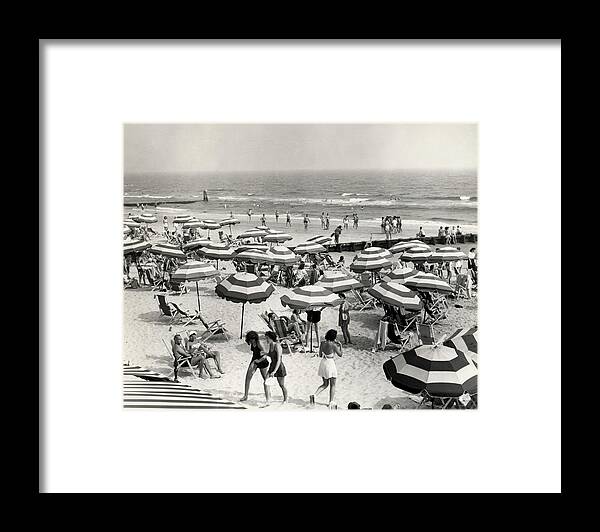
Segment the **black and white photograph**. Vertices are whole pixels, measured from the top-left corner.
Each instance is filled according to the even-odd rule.
[[[124,133],[123,295],[124,299],[124,408],[223,408],[348,409],[477,408],[478,334],[477,124],[203,124],[185,125],[125,124]]]

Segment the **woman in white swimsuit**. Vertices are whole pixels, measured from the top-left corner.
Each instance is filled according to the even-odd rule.
[[[328,387],[330,388],[330,394],[329,407],[333,403],[335,396],[335,391],[337,375],[337,370],[335,362],[335,355],[342,357],[342,347],[340,342],[336,340],[337,335],[337,331],[330,329],[325,336],[325,340],[320,343],[319,355],[322,359],[318,370],[318,374],[323,380],[323,384],[318,387],[315,393],[311,398],[311,404],[317,396]]]

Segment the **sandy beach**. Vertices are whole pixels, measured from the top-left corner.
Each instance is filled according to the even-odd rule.
[[[350,401],[356,401],[364,408],[378,409],[388,402],[399,409],[411,409],[417,406],[416,400],[386,381],[382,368],[383,362],[399,352],[389,347],[384,351],[372,352],[378,323],[383,314],[382,308],[351,312],[350,332],[354,345],[343,348],[343,357],[337,360],[338,378],[335,402],[344,410]],[[229,334],[226,340],[223,335],[214,335],[209,342],[221,352],[224,374],[220,379],[197,379],[184,370],[179,375],[180,380],[231,401],[238,401],[242,396],[245,375],[251,356],[249,348],[240,337],[241,304],[232,303],[219,298],[214,292],[216,281],[210,280],[199,282],[202,314],[208,322],[219,318],[225,322]],[[139,365],[167,375],[172,371],[172,359],[163,342],[168,345],[175,332],[182,331],[181,325],[168,325],[169,319],[161,316],[157,301],[148,287],[124,290],[124,362]],[[309,353],[292,351],[291,355],[284,347],[284,361],[287,371],[286,383],[290,398],[286,405],[281,406],[282,393],[277,385],[273,390],[272,404],[268,409],[309,409],[309,397],[322,382],[316,373],[321,359]],[[449,317],[435,325],[436,335],[450,334],[458,328],[477,324],[477,292],[472,299],[450,300]],[[258,314],[271,309],[279,314],[288,315],[292,312],[281,304],[280,297],[291,290],[275,284],[275,291],[268,300],[262,303],[245,305],[244,331],[255,330],[261,334],[268,329]],[[274,229],[287,230],[295,238],[287,244],[295,245],[314,235],[328,233],[321,229],[318,217],[306,233],[299,219],[295,220],[291,228],[286,229],[284,216],[277,225],[272,215],[266,222]],[[257,371],[251,384],[249,400],[243,404],[251,409],[257,409],[264,405],[263,380]],[[197,309],[196,283],[189,283],[190,293],[169,298],[182,308],[192,310]],[[330,327],[339,330],[337,308],[323,310],[320,326],[321,337]],[[376,227],[360,226],[358,230],[351,229],[343,234],[348,240],[367,240]],[[246,217],[236,216],[243,222],[233,228],[234,236],[243,230],[261,224],[257,216],[249,224]],[[317,397],[316,409],[327,409],[328,395],[327,390]],[[220,261],[219,268],[224,273],[235,273],[230,261]],[[202,214],[203,218],[223,219],[224,215],[208,211]],[[353,260],[354,253],[343,253],[347,265]],[[204,331],[203,325],[186,327],[186,330]],[[151,225],[157,232],[162,228],[162,222]],[[459,245],[465,252],[476,244]],[[337,261],[341,253],[331,253],[332,258]],[[162,219],[161,211],[149,210]],[[412,231],[405,236],[415,236]],[[135,266],[131,275],[136,276]],[[349,301],[356,302],[350,295]]]

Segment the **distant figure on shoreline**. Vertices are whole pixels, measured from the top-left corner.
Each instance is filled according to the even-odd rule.
[[[208,201],[208,193],[206,189],[203,192],[203,201],[209,202]]]
[[[354,229],[358,229],[359,223],[359,219],[357,214],[355,213],[353,213],[353,227]]]
[[[306,212],[304,215],[303,221],[305,230],[307,230],[308,226],[308,225],[310,222],[309,216]]]
[[[349,222],[348,215],[345,215],[343,219],[343,227],[344,229],[348,229],[349,225]]]
[[[250,207],[247,212],[247,213],[249,220],[250,222],[252,218],[252,210]]]
[[[264,226],[266,226],[266,217],[264,213],[263,213],[261,217],[261,224]]]
[[[419,229],[419,232],[415,235],[420,238],[421,238],[426,236],[423,230],[422,225]]]
[[[334,231],[335,232],[330,235],[334,237],[335,243],[337,246],[339,243],[339,239],[342,232],[342,226],[340,225],[338,225]]]
[[[275,217],[276,223],[278,223],[279,217],[279,212],[276,208],[275,213]]]
[[[289,211],[286,214],[286,228],[287,226],[291,227],[291,217]]]

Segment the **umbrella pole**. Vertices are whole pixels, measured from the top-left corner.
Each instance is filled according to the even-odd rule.
[[[242,306],[241,323],[240,335],[240,339],[242,339],[243,335],[243,327],[244,315],[244,311],[245,303],[243,303]]]
[[[199,312],[201,312],[201,306],[200,302],[199,293],[198,281],[196,281],[197,296],[198,308]]]

